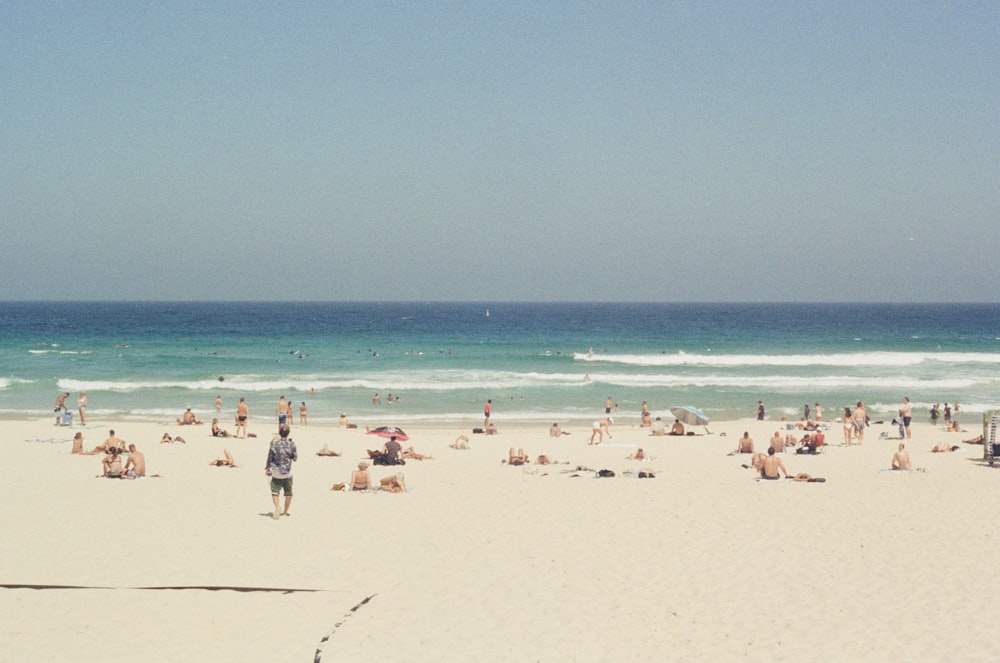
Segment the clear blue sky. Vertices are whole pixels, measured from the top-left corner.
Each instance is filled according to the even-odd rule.
[[[1000,301],[1000,2],[474,2],[150,3],[7,2],[0,4],[0,217],[5,237],[0,253],[0,299],[185,299],[701,301]]]

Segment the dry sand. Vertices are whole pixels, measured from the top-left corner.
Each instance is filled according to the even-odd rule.
[[[745,428],[763,448],[777,422],[737,421],[711,424],[712,436],[650,437],[645,429],[619,424],[601,446],[588,446],[589,422],[563,422],[572,435],[551,440],[545,427],[504,425],[497,437],[470,434],[471,426],[413,428],[410,442],[435,459],[407,462],[407,494],[331,492],[378,441],[361,431],[309,425],[292,430],[299,449],[292,516],[273,521],[264,463],[272,422],[251,422],[256,439],[222,440],[210,437],[208,428],[106,421],[84,430],[89,447],[105,439],[109,425],[145,452],[152,478],[133,481],[98,479],[100,456],[72,456],[69,443],[27,442],[41,438],[70,439],[76,430],[37,420],[3,422],[4,492],[12,502],[0,512],[0,661],[312,661],[375,660],[551,661],[654,660],[996,660],[1000,653],[991,636],[998,589],[1000,472],[983,464],[980,445],[941,455],[928,451],[939,439],[956,443],[979,433],[945,433],[919,423],[908,446],[918,473],[886,472],[898,440],[878,440],[891,426],[872,426],[862,447],[832,446],[816,457],[786,455],[786,467],[826,478],[826,483],[760,482],[741,465],[747,456],[728,456]],[[510,446],[523,447],[533,458],[542,452],[569,465],[511,467],[502,463]],[[564,470],[580,465],[615,470],[617,478],[570,477]],[[240,466],[233,469],[207,465],[228,446]],[[624,470],[657,469],[652,481],[621,477]],[[185,436],[187,445],[159,445],[163,431]],[[314,456],[323,442],[344,454],[337,459]],[[644,462],[624,460],[640,445],[654,458]],[[447,447],[462,432],[471,439],[469,451]],[[841,442],[840,426],[833,424],[827,441]],[[258,588],[254,591],[208,590],[200,587]],[[399,468],[372,468],[376,479]],[[49,589],[16,588],[12,585],[63,586]]]

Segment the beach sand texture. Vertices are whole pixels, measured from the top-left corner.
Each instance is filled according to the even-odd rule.
[[[861,447],[832,446],[819,456],[785,455],[787,469],[826,478],[826,483],[760,482],[742,465],[749,457],[728,455],[745,429],[763,449],[778,422],[712,422],[712,436],[656,437],[633,425],[616,425],[603,445],[588,446],[589,422],[562,422],[574,434],[552,440],[544,427],[504,425],[495,438],[445,426],[410,429],[411,443],[434,460],[410,461],[403,468],[372,467],[376,479],[402,469],[409,489],[406,494],[332,492],[379,441],[361,431],[311,425],[292,429],[299,451],[291,516],[273,522],[264,463],[273,423],[258,419],[249,426],[256,440],[214,439],[206,426],[98,422],[84,430],[88,448],[104,440],[109,426],[146,454],[149,471],[161,477],[133,481],[97,479],[101,456],[72,456],[69,444],[26,440],[71,438],[77,428],[55,428],[49,420],[4,422],[7,468],[2,481],[10,506],[0,512],[0,661],[214,661],[465,660],[472,661],[751,660],[996,660],[1000,653],[992,628],[998,593],[1000,471],[983,464],[980,445],[945,454],[929,453],[936,441],[960,442],[980,432],[946,433],[919,423],[907,445],[918,473],[885,472],[898,439],[878,440],[879,432],[895,433],[894,426],[872,426]],[[502,463],[511,445],[570,464],[512,467]],[[614,469],[616,478],[569,477],[568,468]],[[652,481],[621,477],[623,470],[656,469]],[[238,468],[208,466],[229,447]],[[163,431],[185,436],[187,444],[159,445]],[[462,432],[471,439],[469,451],[447,447]],[[344,454],[333,459],[313,455],[325,443]],[[641,462],[624,459],[639,446],[654,458]],[[833,423],[826,440],[838,445],[841,427]]]

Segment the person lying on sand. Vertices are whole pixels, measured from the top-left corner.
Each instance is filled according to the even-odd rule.
[[[403,473],[398,473],[380,479],[380,488],[382,491],[386,491],[394,493],[401,493],[406,491],[405,480]]]
[[[956,445],[953,446],[943,442],[939,442],[930,450],[935,453],[947,452],[951,452],[960,449],[960,446]]]
[[[964,429],[960,425],[957,421],[953,421],[947,428],[947,432],[968,432]]]
[[[912,464],[908,453],[905,449],[905,444],[901,442],[898,446],[898,451],[893,456],[891,463],[891,470],[902,470],[907,471],[912,469]]]
[[[626,455],[626,459],[633,460],[642,460],[646,458],[643,448],[638,448],[637,451],[627,456]]]
[[[427,459],[432,459],[432,456],[418,453],[415,451],[413,446],[411,446],[402,451],[402,457],[406,459],[422,460]]]
[[[967,440],[963,440],[962,443],[969,444],[983,444],[983,437],[984,436],[980,435],[973,438]]]
[[[358,469],[352,472],[351,478],[349,485],[351,491],[360,491],[371,490],[373,487],[372,482],[368,468],[369,464],[362,460],[358,465]]]
[[[160,441],[161,444],[166,443],[187,443],[181,436],[177,436],[172,438],[168,433],[164,433],[164,434]]]
[[[464,435],[459,435],[453,443],[448,446],[451,448],[461,450],[465,450],[469,448],[469,438]]]
[[[540,454],[537,458],[535,462],[540,465],[546,465],[553,464],[557,462],[551,459],[545,454]]]
[[[799,473],[791,477],[786,476],[786,477],[795,481],[802,482],[825,482],[825,478],[813,477],[807,473]]]
[[[316,452],[316,456],[337,457],[341,456],[340,453],[335,451],[328,448],[328,443],[324,443],[322,448]]]
[[[508,463],[511,465],[522,465],[528,462],[529,458],[523,449],[518,449],[516,454],[512,446],[509,451],[509,456]]]
[[[233,457],[228,450],[224,448],[223,451],[224,456],[216,459],[210,462],[209,465],[216,466],[236,467],[234,458]]]

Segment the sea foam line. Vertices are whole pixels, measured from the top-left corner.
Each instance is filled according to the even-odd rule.
[[[673,354],[652,355],[602,354],[574,353],[574,361],[609,363],[640,366],[705,366],[728,367],[769,366],[899,367],[914,366],[930,362],[938,362],[950,364],[980,363],[987,364],[1000,364],[1000,353],[958,352],[885,352],[818,354],[762,355],[744,354],[691,354],[680,352]]]

